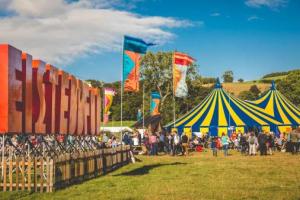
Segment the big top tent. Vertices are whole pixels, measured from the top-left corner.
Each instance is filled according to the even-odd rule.
[[[260,108],[266,113],[272,116],[276,119],[281,123],[278,127],[279,131],[282,132],[290,132],[292,127],[299,126],[300,124],[300,110],[294,105],[276,89],[276,87],[274,82],[273,80],[271,88],[262,96],[258,99],[254,101],[249,101],[249,103],[254,105]]]
[[[185,115],[174,122],[172,122],[165,127],[169,129],[176,128],[180,134],[183,132],[197,132],[208,133],[212,136],[219,136],[223,133],[227,134],[229,129],[243,132],[250,128],[256,128],[259,130],[271,130],[275,131],[280,122],[270,115],[263,112],[263,110],[257,107],[239,99],[227,93],[222,87],[218,79],[215,87],[211,93],[197,106]]]

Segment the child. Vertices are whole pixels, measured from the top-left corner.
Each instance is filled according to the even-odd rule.
[[[211,148],[213,152],[213,156],[217,157],[217,137],[212,137],[211,146]]]

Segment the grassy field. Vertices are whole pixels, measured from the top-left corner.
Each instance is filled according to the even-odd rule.
[[[78,199],[82,200],[103,199],[144,199],[148,200],[163,199],[184,199],[188,200],[197,199],[264,199],[268,200],[283,199],[300,199],[300,155],[296,156],[282,153],[277,153],[272,156],[263,157],[257,156],[255,157],[243,156],[235,152],[231,156],[224,158],[220,151],[218,158],[212,157],[211,152],[206,152],[202,153],[193,153],[193,155],[186,157],[180,157],[160,156],[156,157],[138,156],[139,162],[124,167],[112,173],[102,177],[49,194],[38,194],[1,192],[0,199],[36,199],[40,200],[47,199]]]
[[[110,127],[115,127],[113,126],[117,127],[121,126],[121,121],[109,121],[108,123],[103,126]],[[133,125],[136,121],[124,121],[122,122],[123,126],[129,126],[129,127]]]

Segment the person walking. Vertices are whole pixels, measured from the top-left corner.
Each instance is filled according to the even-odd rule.
[[[182,143],[182,154],[184,155],[188,155],[188,151],[189,139],[188,137],[184,132],[181,139]]]
[[[224,134],[226,133],[222,133],[221,142],[223,149],[224,152],[224,156],[228,156],[228,149],[229,143],[229,139],[227,135]]]
[[[254,133],[252,132],[251,132],[248,140],[249,144],[249,153],[250,157],[252,155],[256,155],[256,151],[257,139]]]

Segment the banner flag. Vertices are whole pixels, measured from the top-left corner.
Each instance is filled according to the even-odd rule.
[[[187,96],[188,92],[187,84],[186,83],[186,79],[187,67],[193,63],[194,61],[194,59],[186,54],[178,52],[174,52],[173,63],[173,91],[175,96],[178,97],[183,97]]]
[[[137,121],[139,121],[143,119],[143,114],[141,110],[142,109],[138,109],[137,116]]]
[[[139,71],[140,65],[141,54],[145,54],[147,50],[147,47],[153,45],[152,43],[147,43],[141,39],[127,36],[124,37],[123,59],[123,79],[124,91],[131,91],[135,92],[139,91],[139,81],[140,75]]]
[[[104,116],[103,120],[104,118],[104,123],[107,123],[109,120],[109,116],[110,112],[109,111],[113,101],[113,97],[114,97],[116,92],[115,91],[114,89],[110,88],[104,88]]]
[[[159,109],[160,100],[161,98],[159,93],[157,92],[152,92],[151,94],[151,98],[150,113],[153,116],[158,115],[160,114]]]

